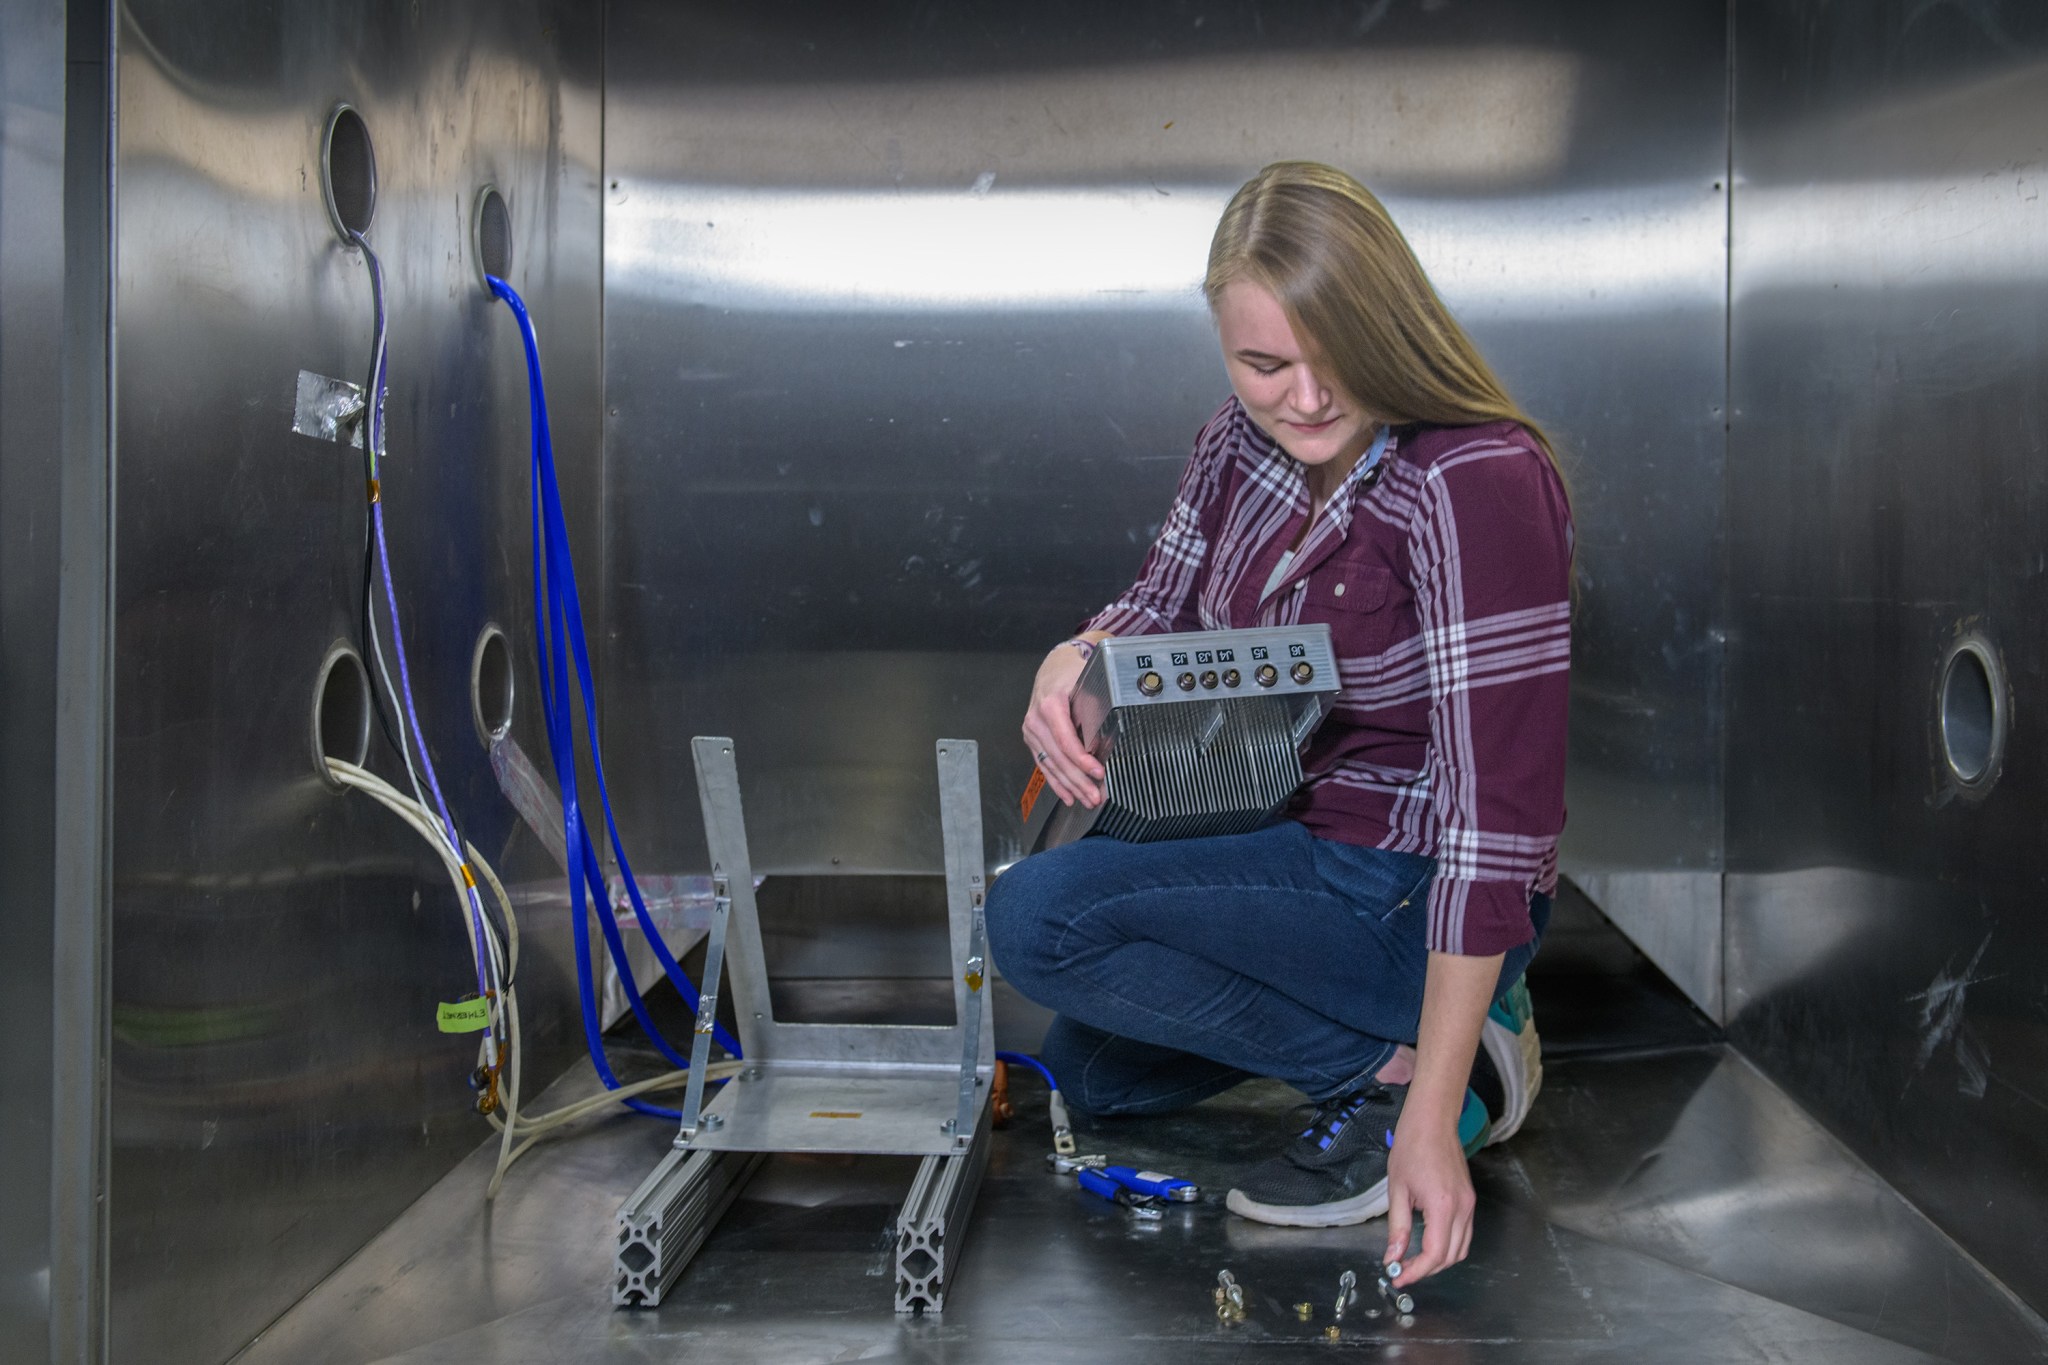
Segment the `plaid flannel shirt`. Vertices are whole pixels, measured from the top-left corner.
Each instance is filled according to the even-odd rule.
[[[1564,821],[1572,528],[1565,490],[1540,448],[1518,424],[1397,428],[1376,470],[1353,469],[1270,594],[1262,591],[1282,555],[1299,535],[1311,505],[1302,468],[1257,427],[1233,396],[1201,431],[1165,523],[1134,585],[1081,627],[1125,635],[1327,621],[1340,661],[1342,692],[1304,755],[1305,780],[1286,810],[1321,838],[1435,857],[1427,936],[1430,950],[1488,956],[1530,940],[1530,894],[1555,889],[1557,839]]]

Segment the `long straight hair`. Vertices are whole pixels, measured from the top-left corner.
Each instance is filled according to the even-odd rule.
[[[1287,161],[1269,164],[1236,192],[1224,212],[1212,240],[1204,290],[1213,311],[1227,285],[1243,280],[1271,291],[1338,388],[1389,422],[1460,426],[1508,420],[1526,427],[1564,481],[1556,451],[1542,429],[1515,403],[1438,295],[1406,240],[1378,199],[1347,173],[1319,162]]]

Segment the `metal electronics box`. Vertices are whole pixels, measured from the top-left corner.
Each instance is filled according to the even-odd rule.
[[[1021,803],[1026,853],[1042,851],[1095,832],[1134,842],[1246,832],[1260,826],[1302,782],[1301,749],[1333,705],[1341,683],[1327,624],[1114,638],[1097,647],[1077,685],[1071,705],[1082,740],[1106,768],[1106,801],[1093,810],[1065,805],[1048,790],[1042,773],[1035,768]]]

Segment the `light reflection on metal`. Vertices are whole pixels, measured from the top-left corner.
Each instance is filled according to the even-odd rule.
[[[1148,311],[1205,312],[1199,286],[1211,234],[1231,190],[1210,183],[1077,188],[909,189],[883,194],[818,187],[792,188],[621,179],[613,197],[629,206],[608,221],[607,288],[656,305],[804,313],[1054,310],[1131,314]],[[1466,317],[1577,316],[1586,310],[1652,312],[1691,307],[1723,285],[1717,249],[1725,231],[1725,206],[1698,184],[1676,183],[1507,198],[1478,213],[1469,201],[1388,196],[1390,206],[1442,294]]]

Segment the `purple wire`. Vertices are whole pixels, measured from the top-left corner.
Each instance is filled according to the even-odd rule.
[[[391,578],[380,503],[373,506],[373,521],[388,612],[391,621],[393,649],[399,665],[400,690],[410,736],[418,752],[436,808],[451,844],[466,867],[466,858],[420,729],[409,680],[407,659],[402,640],[397,606]],[[482,912],[474,884],[465,887],[472,909],[472,923],[478,954],[477,964],[480,995],[487,993],[488,988],[484,978]]]
[[[436,774],[415,709],[390,565],[380,495],[370,509],[394,652],[398,662],[400,695],[393,700],[402,703],[407,730],[420,758],[435,805],[451,846],[466,869],[467,859]],[[373,360],[367,404],[366,441],[374,462],[381,433],[381,397],[386,321],[381,263],[360,233],[351,233],[355,244],[363,251],[371,272],[376,324]],[[480,896],[472,878],[464,890],[471,908],[479,997],[489,997],[484,964],[486,951]],[[487,1023],[484,1032],[486,1039],[494,1036]]]

